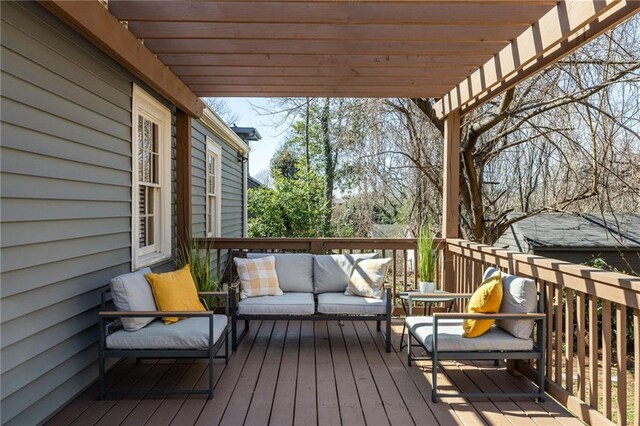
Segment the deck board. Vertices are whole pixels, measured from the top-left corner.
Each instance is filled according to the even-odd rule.
[[[104,424],[143,425],[293,425],[404,425],[427,424],[451,425],[472,424],[549,426],[580,423],[552,399],[540,404],[528,398],[496,398],[467,401],[456,397],[445,398],[438,404],[431,403],[430,361],[420,361],[410,368],[406,364],[406,353],[397,351],[402,322],[395,322],[392,328],[394,350],[388,354],[384,352],[384,339],[371,322],[255,321],[226,366],[223,360],[216,360],[214,368],[216,387],[211,402],[201,395],[133,396],[96,401],[97,386],[92,386],[50,420],[51,425],[74,424],[91,425]],[[107,373],[110,389],[192,388],[205,389],[209,380],[205,360],[143,360],[139,364],[126,359]],[[444,362],[438,379],[440,390],[503,391],[530,390],[534,385],[525,378],[510,376],[504,367],[496,368],[490,362],[460,363]]]

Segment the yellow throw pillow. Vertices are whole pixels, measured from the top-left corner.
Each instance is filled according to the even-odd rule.
[[[151,286],[156,305],[159,311],[206,311],[198,297],[197,290],[190,271],[190,266],[186,265],[181,269],[173,272],[157,274],[158,273],[146,273],[145,277]],[[171,324],[185,318],[185,317],[163,317],[165,324]]]
[[[252,259],[240,258],[234,258],[242,288],[240,296],[242,300],[249,297],[283,295],[283,291],[280,288],[275,266],[275,256],[268,256],[266,257]]]
[[[392,258],[386,258],[382,259],[359,259],[354,266],[345,294],[364,297],[371,297],[381,299],[384,297],[384,282]]]
[[[481,284],[471,297],[468,306],[468,313],[499,313],[503,295],[502,279],[500,271],[497,271],[486,279]],[[466,319],[462,322],[464,331],[463,337],[471,338],[480,336],[490,329],[495,319],[478,320]]]

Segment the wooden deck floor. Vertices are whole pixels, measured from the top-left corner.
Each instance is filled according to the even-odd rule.
[[[397,353],[401,323],[394,324],[393,353],[385,353],[381,334],[376,332],[374,323],[346,322],[342,327],[336,322],[265,321],[252,323],[249,332],[225,368],[223,360],[216,360],[215,371],[217,382],[214,399],[209,401],[203,396],[168,396],[130,397],[96,401],[96,386],[90,388],[50,420],[50,425],[143,425],[189,425],[193,424],[212,425],[341,425],[396,425],[466,424],[553,425],[581,423],[552,400],[540,404],[526,398],[467,401],[452,397],[434,405],[430,400],[430,376],[427,372],[428,362],[408,368],[405,353]],[[189,387],[204,388],[207,378],[204,361],[147,360],[137,364],[127,360],[118,364],[108,375],[109,384],[115,388]],[[533,385],[525,379],[512,377],[502,368],[492,367],[492,363],[486,363],[481,371],[472,364],[449,363],[439,381],[445,389],[453,389],[453,384],[467,390],[527,389]]]

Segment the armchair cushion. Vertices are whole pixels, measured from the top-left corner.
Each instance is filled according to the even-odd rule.
[[[145,278],[149,281],[158,310],[163,311],[206,311],[198,297],[197,290],[188,264],[181,269],[173,272],[164,273],[160,274],[150,273],[145,274]],[[181,317],[163,317],[165,324],[174,323],[182,319]]]
[[[384,294],[383,288],[384,282],[386,277],[389,265],[393,258],[386,258],[384,259],[366,259],[357,261],[347,287],[345,294],[366,297],[373,297],[381,300]]]
[[[284,254],[258,253],[247,253],[247,259],[255,259],[273,256],[275,260],[275,267],[280,289],[284,292],[313,292],[313,256],[309,254],[288,253]]]
[[[362,254],[345,254],[317,255],[313,256],[314,288],[316,294],[328,292],[345,292],[356,263],[360,260],[377,258],[378,253],[364,253]]]
[[[365,315],[377,315],[386,313],[386,298],[380,299],[369,297],[365,297],[346,295],[342,293],[323,293],[318,295],[318,312],[325,314]]]
[[[437,346],[438,352],[455,351],[531,351],[533,348],[533,341],[531,338],[527,339],[520,339],[515,337],[496,326],[491,326],[488,331],[478,337],[471,339],[462,337],[463,329],[463,320],[459,319],[440,319],[438,322],[438,341]],[[429,352],[433,352],[433,317],[423,316],[412,316],[406,318],[405,323],[415,337],[422,342],[425,347]]]
[[[502,274],[503,294],[502,302],[500,308],[500,313],[533,313],[537,311],[537,291],[535,281],[504,273]],[[534,320],[497,320],[496,325],[516,337],[523,339],[527,339],[531,337],[534,325]],[[497,270],[494,268],[488,268],[484,276],[490,275]]]
[[[117,311],[156,311],[156,306],[151,288],[149,284],[145,278],[145,274],[152,272],[148,267],[134,272],[120,275],[110,280],[110,286],[112,298]],[[121,318],[123,328],[127,331],[135,331],[140,329],[156,319],[151,317],[149,318]]]
[[[193,317],[184,319],[178,322],[168,325],[163,324],[161,320],[154,321],[145,327],[134,332],[119,330],[106,337],[106,349],[122,349],[131,350],[135,349],[178,350],[203,350],[209,348],[209,319],[205,317]],[[227,325],[227,317],[223,315],[214,315],[213,323],[214,327],[213,334],[213,343],[217,342],[223,333]]]

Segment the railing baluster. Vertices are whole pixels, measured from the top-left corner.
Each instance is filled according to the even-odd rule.
[[[403,251],[403,281],[404,291],[408,291],[408,262],[407,251],[405,248]],[[414,271],[414,275],[417,275],[417,271]]]
[[[603,413],[607,418],[611,419],[612,415],[612,407],[611,394],[612,396],[611,381],[612,355],[612,306],[611,301],[603,301],[602,314],[602,356],[603,372],[602,376],[603,390]]]
[[[594,295],[589,295],[589,399],[591,407],[598,408],[598,341],[597,318],[597,297]]]
[[[627,407],[626,362],[627,357],[626,338],[627,331],[626,316],[626,307],[620,304],[616,304],[616,341],[617,351],[616,355],[617,361],[617,423],[623,426],[627,425]]]
[[[392,253],[392,262],[393,274],[392,283],[393,281],[392,288],[393,301],[392,303],[394,307],[397,299],[397,293],[396,295],[397,290],[396,285],[397,287],[397,250],[393,248]]]
[[[552,379],[553,367],[553,335],[551,331],[553,327],[553,313],[554,309],[553,307],[554,285],[550,282],[543,281],[543,285],[545,286],[546,304],[547,324],[548,329],[546,335],[547,340],[546,345],[547,354],[546,357],[546,376],[550,379]]]
[[[562,367],[563,363],[562,350],[563,320],[563,301],[561,287],[559,286],[555,286],[555,346],[554,350],[555,362],[555,383],[562,383]]]
[[[634,309],[633,319],[634,329],[634,384],[634,425],[636,426],[640,426],[640,338],[638,338],[638,333],[640,329],[640,309]]]
[[[585,363],[585,331],[586,327],[585,320],[585,294],[579,291],[577,294],[576,310],[577,322],[577,346],[578,368],[578,391],[580,399],[584,401],[586,396]]]
[[[565,362],[566,388],[568,392],[573,393],[574,386],[573,385],[573,358],[574,354],[573,337],[574,312],[573,293],[573,289],[566,288],[565,311]]]

